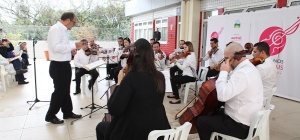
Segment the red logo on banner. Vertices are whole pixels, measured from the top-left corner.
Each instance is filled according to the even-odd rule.
[[[211,33],[211,38],[217,38],[218,39],[224,28],[225,27],[222,27],[219,32],[214,31],[214,32]]]
[[[295,23],[285,30],[284,31],[281,27],[273,26],[272,26],[264,30],[261,35],[259,40],[262,41],[264,41],[268,43],[270,47],[270,54],[271,56],[279,54],[284,48],[286,44],[286,36],[289,35],[290,35],[296,32],[300,24],[300,19],[298,16],[297,20],[298,19]]]

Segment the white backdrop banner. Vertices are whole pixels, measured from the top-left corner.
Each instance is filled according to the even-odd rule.
[[[225,25],[224,28],[225,34],[219,44],[220,47],[224,52],[225,44],[231,41],[239,42],[243,47],[245,43],[250,41],[254,44],[259,41],[263,41],[267,42],[270,46],[270,51],[271,57],[276,65],[278,71],[277,78],[277,90],[275,95],[298,101],[300,101],[300,92],[299,94],[300,87],[296,84],[300,82],[300,74],[297,70],[299,69],[297,57],[300,51],[299,47],[300,43],[299,44],[300,31],[299,27],[300,23],[300,9],[299,6],[277,9],[264,10],[256,12],[233,14],[225,16],[218,16],[208,19],[208,31],[207,38],[211,39],[211,31],[216,30],[212,27],[219,27]],[[211,49],[210,48],[208,43],[207,50]]]

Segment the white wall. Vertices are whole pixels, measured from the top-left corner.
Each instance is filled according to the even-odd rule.
[[[164,9],[151,12],[137,16],[132,17],[132,22],[136,22],[145,21],[151,21],[155,19],[164,18],[174,16],[176,16],[176,8],[181,6],[180,5],[179,3],[177,6],[175,6]]]
[[[167,6],[171,6],[176,4],[179,5],[180,5],[181,0],[132,0],[130,1],[125,3],[125,16],[137,16],[135,15],[147,12],[160,8],[167,8]]]

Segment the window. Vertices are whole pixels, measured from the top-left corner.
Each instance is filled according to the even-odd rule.
[[[156,22],[156,28],[160,33],[161,31],[161,37],[160,42],[166,44],[168,40],[167,41],[168,37],[168,19],[157,19]]]
[[[239,13],[243,12],[244,9],[237,9],[239,10],[234,10],[226,11],[225,10],[224,15],[227,14]]]
[[[273,8],[274,5],[269,5],[265,6],[255,7],[249,8],[245,11],[247,12],[256,11],[262,10],[269,9]]]
[[[300,1],[292,1],[290,5],[291,6],[295,6],[300,5]]]
[[[152,21],[142,21],[144,22],[139,22],[134,24],[139,26],[135,26],[134,31],[134,39],[135,41],[141,38],[146,38],[144,39],[150,40],[152,38],[153,30]]]

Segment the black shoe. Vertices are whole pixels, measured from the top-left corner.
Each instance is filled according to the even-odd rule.
[[[18,82],[18,85],[27,84],[30,82],[22,81],[24,82]]]
[[[88,81],[89,85],[88,83],[88,89],[91,90],[92,84],[91,85],[91,80]]]
[[[22,74],[27,72],[29,70],[25,69],[18,69],[20,70],[16,70],[16,74]]]
[[[169,95],[166,97],[171,98],[175,98],[175,96],[171,96]]]
[[[64,123],[64,121],[59,119],[56,117],[50,120],[46,120],[47,122],[51,122],[53,124],[60,124]]]
[[[72,94],[76,95],[82,92],[80,90],[76,90],[76,92]]]
[[[76,79],[71,80],[74,81],[76,81]]]
[[[74,119],[83,117],[81,116],[83,115],[79,115],[72,113],[72,115],[63,115],[63,119],[73,118]]]
[[[181,100],[180,100],[176,102],[170,101],[168,102],[171,104],[180,104],[181,102]]]

